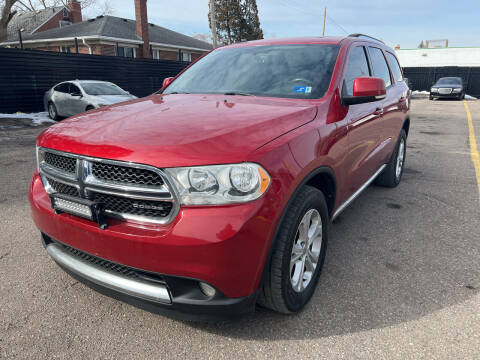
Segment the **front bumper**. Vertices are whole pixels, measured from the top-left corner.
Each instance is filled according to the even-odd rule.
[[[183,320],[203,321],[222,320],[237,317],[254,311],[256,302],[256,294],[241,298],[229,299],[218,292],[213,298],[209,298],[201,292],[197,280],[177,278],[155,274],[150,274],[106,261],[78,251],[56,241],[42,233],[42,242],[47,252],[60,267],[74,278],[101,293],[145,310]]]
[[[267,196],[250,203],[234,206],[182,208],[173,222],[166,225],[144,225],[110,219],[108,230],[101,230],[94,222],[64,213],[58,215],[54,213],[40,177],[36,174],[32,181],[29,195],[34,222],[48,240],[83,252],[90,255],[116,264],[154,274],[161,274],[166,280],[170,301],[153,301],[147,297],[94,280],[55,259],[65,270],[100,291],[151,311],[171,312],[183,314],[196,313],[210,318],[215,314],[225,315],[253,310],[255,295],[259,285],[273,232],[274,207],[265,205],[270,201]],[[192,289],[198,290],[199,280],[216,288],[219,297],[208,299],[196,297]]]
[[[453,92],[449,94],[442,94],[438,93],[430,92],[430,95],[435,98],[455,99],[460,99],[463,93],[453,93]]]

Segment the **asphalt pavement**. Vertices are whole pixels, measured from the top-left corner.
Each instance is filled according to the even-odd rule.
[[[44,127],[0,129],[0,358],[11,359],[119,359],[225,359],[276,358],[318,359],[480,359],[480,195],[470,149],[468,118],[463,101],[432,101],[412,100],[412,115],[404,178],[399,187],[392,189],[370,186],[332,225],[324,271],[313,299],[303,312],[289,317],[260,308],[253,314],[233,322],[202,324],[177,321],[140,310],[97,293],[64,273],[48,256],[41,245],[39,234],[30,217],[27,190],[35,165],[35,138]],[[480,146],[480,101],[468,101],[477,142]]]

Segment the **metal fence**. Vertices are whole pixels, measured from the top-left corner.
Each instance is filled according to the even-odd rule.
[[[405,77],[407,77],[409,81],[409,85],[412,90],[424,91],[428,91],[437,80],[442,77],[461,77],[463,80],[466,87],[466,93],[472,96],[480,97],[480,67],[409,67],[403,69]]]
[[[115,83],[124,89],[139,97],[146,96],[160,89],[165,77],[174,76],[186,67],[189,63],[184,62],[144,59],[134,59],[119,57],[61,53],[0,48],[0,113],[25,112],[43,111],[43,95],[54,85],[63,81],[76,79],[109,81]]]

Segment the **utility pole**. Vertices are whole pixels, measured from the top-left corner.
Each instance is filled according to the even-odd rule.
[[[327,11],[327,7],[324,8],[324,13],[323,26],[322,37],[325,36],[325,31],[326,21]]]
[[[216,0],[209,0],[210,4],[211,24],[212,37],[213,45],[214,50],[217,46],[216,23],[215,6],[214,1]]]

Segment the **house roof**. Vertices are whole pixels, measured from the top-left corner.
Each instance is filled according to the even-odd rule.
[[[119,42],[124,39],[127,42],[142,43],[141,37],[136,34],[136,21],[112,16],[99,16],[99,17],[78,23],[33,34],[24,35],[23,39],[25,42],[30,41],[41,41],[60,39],[89,37],[90,38],[98,37],[115,39]],[[150,42],[154,44],[184,48],[196,49],[208,51],[212,49],[212,45],[208,43],[162,27],[154,24],[149,24],[149,32]]]
[[[12,41],[17,40],[18,36],[18,29],[24,29],[23,35],[30,34],[48,20],[55,15],[60,11],[63,10],[64,6],[59,7],[55,7],[49,8],[35,12],[20,12],[14,15],[8,25],[7,30],[7,37],[8,41]]]

